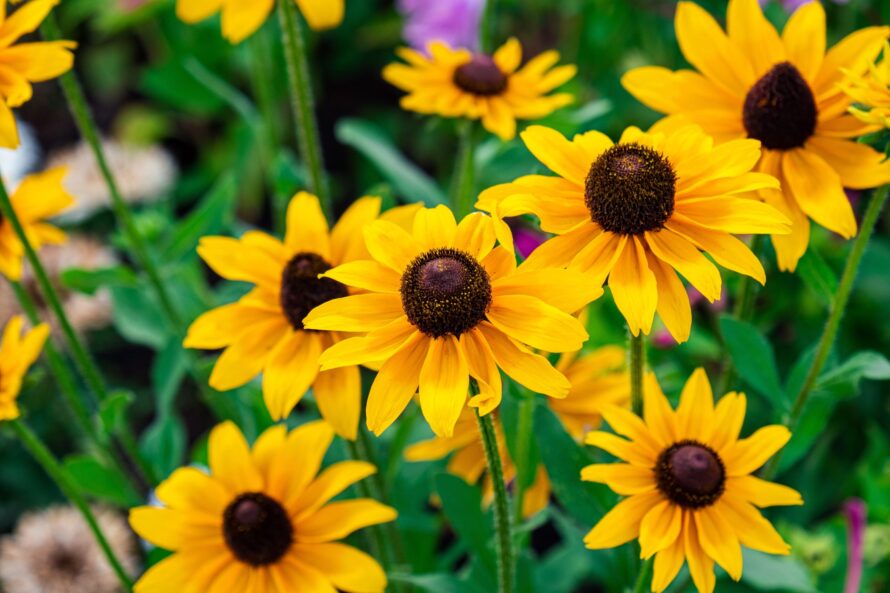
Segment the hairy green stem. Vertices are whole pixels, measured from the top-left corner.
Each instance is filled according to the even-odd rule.
[[[644,399],[643,390],[643,381],[645,370],[645,354],[644,339],[642,333],[636,336],[630,333],[630,341],[628,353],[628,367],[630,376],[631,388],[631,398],[632,408],[635,414],[642,416]]]
[[[477,408],[476,412],[478,426],[482,441],[489,474],[494,490],[494,510],[496,537],[498,580],[498,593],[512,593],[515,561],[515,553],[513,547],[512,530],[509,499],[507,494],[502,461],[500,457],[492,414],[480,416]]]
[[[459,143],[459,153],[452,185],[452,202],[457,219],[460,220],[472,211],[474,206],[475,168],[475,151],[476,123],[470,120],[461,122],[461,127]]]
[[[81,513],[125,591],[132,592],[132,582],[110,545],[92,511],[64,469],[35,433],[31,431],[22,420],[14,420],[9,423],[23,445],[54,481],[62,492]]]

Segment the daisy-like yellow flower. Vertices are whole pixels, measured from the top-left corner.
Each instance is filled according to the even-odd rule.
[[[252,283],[256,287],[237,302],[214,309],[198,318],[190,327],[184,343],[186,347],[200,349],[224,349],[211,374],[210,385],[220,391],[238,388],[263,372],[263,393],[267,408],[275,421],[287,417],[311,385],[321,415],[346,439],[356,438],[361,406],[360,372],[357,366],[349,365],[319,372],[319,357],[324,349],[343,338],[339,332],[307,331],[303,324],[305,315],[317,305],[350,294],[346,286],[332,279],[318,276],[332,267],[368,257],[362,238],[362,227],[379,217],[380,198],[366,197],[354,202],[330,232],[317,197],[301,191],[292,200],[287,211],[287,231],[283,242],[263,232],[250,231],[238,239],[223,237],[201,238],[198,253],[214,271],[228,280]]]
[[[548,94],[574,77],[578,69],[573,65],[565,65],[554,68],[559,59],[559,53],[552,50],[538,55],[521,68],[522,48],[517,39],[511,38],[491,56],[474,53],[466,49],[453,49],[440,42],[431,42],[428,48],[429,56],[409,48],[401,48],[396,52],[407,64],[397,63],[388,65],[383,72],[384,79],[408,93],[401,101],[401,106],[406,110],[452,118],[480,119],[486,129],[504,140],[515,138],[517,119],[531,120],[541,118],[573,102],[574,98],[570,93]]]
[[[76,43],[72,41],[60,41],[15,43],[23,36],[36,30],[59,0],[31,0],[21,6],[11,14],[7,14],[8,0],[0,0],[0,147],[15,148],[19,143],[17,127],[11,108],[17,108],[32,98],[32,83],[50,80],[70,70],[73,64],[73,53]]]
[[[804,504],[797,491],[750,475],[788,442],[792,433],[780,424],[761,428],[749,437],[739,439],[746,409],[745,395],[728,392],[716,405],[706,373],[700,368],[689,379],[682,392],[679,407],[674,411],[655,382],[644,390],[644,419],[640,419],[629,411],[618,407],[606,408],[602,414],[614,431],[628,439],[606,432],[592,432],[586,442],[608,452],[626,463],[596,464],[583,468],[583,480],[603,483],[626,498],[605,515],[584,539],[588,549],[610,548],[638,538],[644,559],[655,556],[652,592],[660,593],[671,583],[686,560],[694,583],[700,593],[712,593],[715,585],[714,565],[715,561],[736,581],[742,576],[742,546],[772,554],[789,554],[790,548],[757,509],[765,507]]]
[[[65,232],[43,221],[62,212],[74,203],[74,198],[64,189],[62,181],[66,173],[65,168],[56,168],[26,177],[10,197],[12,206],[30,241],[35,250],[46,244],[61,244],[66,240]],[[9,220],[6,220],[0,211],[0,273],[12,280],[21,280],[24,248]]]
[[[843,86],[845,93],[861,107],[851,107],[850,112],[862,122],[885,128],[890,128],[890,44],[885,40],[881,61],[869,64],[867,74],[861,75],[854,72],[846,72],[846,76]]]
[[[644,67],[629,71],[621,82],[636,98],[654,109],[670,115],[664,127],[690,121],[700,125],[719,142],[746,137],[761,140],[764,151],[757,169],[781,179],[781,190],[763,189],[761,197],[785,214],[793,223],[790,235],[772,235],[780,269],[793,271],[808,247],[811,220],[848,239],[857,233],[857,223],[843,188],[869,188],[890,181],[890,163],[881,163],[883,155],[854,139],[872,128],[847,113],[851,100],[842,90],[843,69],[855,75],[864,73],[890,33],[890,26],[870,27],[853,33],[826,52],[825,12],[820,2],[808,2],[793,13],[781,36],[765,18],[757,0],[729,0],[727,34],[705,10],[690,2],[679,2],[675,20],[676,35],[683,54],[697,71]]]
[[[239,43],[257,31],[265,22],[275,6],[275,0],[177,0],[176,9],[177,16],[186,23],[193,24],[206,19],[217,13],[221,13],[221,26],[223,37],[233,44]],[[312,29],[318,31],[338,27],[343,20],[345,9],[345,0],[293,0]]]
[[[280,591],[383,593],[388,579],[376,561],[362,551],[338,542],[358,529],[395,520],[397,511],[368,498],[330,501],[354,483],[376,473],[374,465],[354,460],[338,463],[318,473],[334,435],[329,425],[317,420],[289,432],[283,424],[268,429],[251,449],[236,426],[229,421],[212,430],[208,445],[209,474],[193,467],[179,469],[155,491],[164,507],[142,507],[131,510],[129,523],[142,539],[175,553],[146,572],[135,586],[135,593],[201,592],[206,593],[265,593]]]
[[[29,332],[22,333],[24,322],[21,317],[15,316],[9,320],[4,330],[0,344],[0,421],[17,419],[20,414],[17,402],[23,379],[29,368],[37,360],[49,334],[49,325],[41,324]]]
[[[701,252],[707,252],[721,266],[765,282],[765,272],[760,262],[734,234],[788,232],[790,222],[776,209],[750,197],[750,191],[779,187],[776,178],[751,171],[761,156],[759,141],[741,138],[715,147],[712,139],[697,126],[689,125],[663,133],[644,133],[635,127],[626,129],[617,145],[601,132],[591,131],[569,140],[556,131],[542,126],[531,126],[520,135],[531,153],[559,177],[532,175],[488,189],[480,195],[477,208],[493,213],[500,241],[507,244],[510,230],[501,218],[532,213],[540,219],[542,229],[558,235],[533,251],[525,264],[531,267],[569,266],[586,274],[592,283],[601,284],[607,279],[616,304],[634,335],[649,334],[656,310],[677,342],[687,341],[691,328],[691,308],[685,288],[677,275],[678,271],[711,302],[720,298],[722,281],[717,267]]]
[[[365,227],[365,242],[373,259],[343,265],[328,271],[322,276],[370,292],[327,302],[312,311],[303,322],[308,329],[369,333],[364,337],[349,338],[329,348],[321,357],[322,370],[367,363],[383,363],[368,396],[367,425],[378,436],[401,414],[419,388],[421,409],[435,434],[449,437],[466,405],[470,376],[477,381],[480,392],[468,402],[486,415],[501,402],[502,384],[498,368],[533,391],[556,397],[565,397],[571,388],[567,379],[550,365],[546,358],[530,351],[526,346],[553,352],[576,351],[588,337],[585,329],[572,315],[603,292],[580,275],[566,270],[517,268],[513,252],[495,244],[496,238],[491,218],[477,212],[464,218],[458,226],[450,209],[442,206],[417,212],[411,233],[390,222],[378,221]]]

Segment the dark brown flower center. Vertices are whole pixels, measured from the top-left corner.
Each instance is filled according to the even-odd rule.
[[[289,549],[293,541],[293,526],[287,513],[280,503],[261,493],[247,493],[240,496],[233,501],[224,512],[223,533],[226,544],[235,556],[241,561],[256,567],[272,564],[282,558]]]
[[[305,252],[295,255],[285,267],[282,274],[280,292],[280,304],[285,315],[295,329],[303,329],[303,320],[312,309],[330,300],[347,296],[349,291],[346,286],[329,278],[319,278],[318,275],[328,271],[332,266],[317,254]]]
[[[692,440],[684,440],[673,445],[661,453],[656,463],[655,471],[658,488],[670,500],[686,508],[701,508],[711,505],[722,495],[725,485],[725,467],[718,454],[707,446]]]
[[[484,319],[491,302],[491,285],[487,271],[468,253],[452,248],[432,249],[419,256],[409,264],[401,279],[401,295],[403,308],[410,322],[425,334],[436,338],[448,335],[458,336],[474,327]]]
[[[785,150],[803,146],[807,139],[814,133],[817,121],[817,106],[812,90],[797,68],[789,62],[783,62],[776,65],[754,84],[746,96],[743,109],[743,122],[749,137],[760,140],[765,148],[777,150]]]
[[[490,56],[482,54],[474,54],[471,61],[457,68],[454,74],[453,81],[460,88],[470,93],[485,96],[499,95],[506,89],[508,82],[507,76],[501,70]]]
[[[637,235],[647,231],[660,230],[673,212],[676,181],[676,175],[670,163],[663,155],[648,147],[636,143],[616,144],[607,150],[592,164],[586,180],[585,199],[592,220],[608,231],[625,235]]]

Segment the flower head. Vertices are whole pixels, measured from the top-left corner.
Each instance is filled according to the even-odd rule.
[[[406,20],[402,34],[412,47],[421,51],[426,49],[431,41],[440,41],[452,47],[464,47],[475,52],[479,45],[479,28],[486,0],[452,0],[448,2],[431,2],[427,0],[398,0],[397,5],[399,11],[404,14]]]
[[[779,187],[775,177],[750,171],[760,158],[760,141],[741,138],[718,146],[696,126],[690,125],[663,133],[645,133],[634,127],[626,129],[617,145],[601,132],[591,131],[569,140],[553,129],[533,125],[521,134],[528,149],[558,177],[529,175],[482,192],[476,207],[494,214],[501,243],[509,242],[509,231],[502,218],[531,213],[539,218],[543,230],[559,235],[535,250],[525,263],[529,268],[567,266],[586,274],[594,284],[607,281],[615,301],[634,335],[650,332],[656,310],[678,343],[688,339],[691,328],[691,306],[678,271],[711,302],[720,298],[722,281],[717,267],[701,252],[709,253],[719,265],[765,282],[765,272],[760,262],[734,234],[788,232],[789,221],[776,209],[750,197],[750,191]]]
[[[874,129],[846,113],[851,102],[840,87],[845,70],[855,75],[864,74],[890,32],[890,27],[871,27],[853,33],[825,52],[825,12],[820,2],[809,2],[796,10],[780,35],[764,16],[756,0],[733,0],[729,1],[727,34],[704,9],[690,2],[679,2],[674,23],[681,51],[697,71],[645,67],[632,70],[623,77],[622,84],[641,102],[670,116],[655,126],[659,130],[691,122],[700,125],[719,142],[748,137],[763,142],[763,155],[756,168],[781,180],[781,188],[761,188],[759,196],[793,221],[791,234],[772,234],[780,269],[793,271],[808,247],[810,219],[848,239],[857,233],[857,223],[843,187],[865,189],[890,181],[890,162],[882,163],[882,155],[868,146],[855,142],[855,137]]]
[[[18,316],[12,318],[5,326],[0,343],[0,421],[17,419],[20,414],[17,401],[24,377],[31,366],[38,358],[49,334],[49,325],[41,324],[34,329],[23,334],[24,319]]]
[[[711,386],[703,369],[695,371],[684,387],[678,408],[673,410],[655,382],[645,388],[643,420],[623,408],[608,408],[602,413],[611,428],[626,439],[607,432],[590,432],[586,442],[604,450],[625,463],[588,465],[582,472],[582,480],[604,483],[626,498],[607,513],[585,538],[586,546],[593,549],[611,548],[639,538],[643,559],[655,556],[652,592],[661,593],[673,580],[685,561],[699,593],[712,593],[715,584],[714,565],[715,561],[736,581],[742,573],[742,546],[773,554],[789,554],[790,548],[757,509],[771,506],[804,504],[797,491],[750,475],[790,440],[791,433],[784,426],[774,425],[761,428],[748,438],[739,439],[747,406],[744,394],[727,393],[715,406]]]
[[[208,448],[210,474],[191,467],[179,469],[156,489],[164,508],[142,507],[130,511],[130,524],[143,539],[175,553],[148,570],[135,587],[136,593],[179,591],[265,593],[270,590],[319,591],[343,590],[383,593],[387,580],[379,564],[364,552],[337,542],[360,528],[395,520],[396,510],[369,499],[331,500],[352,484],[373,474],[377,469],[367,462],[349,461],[338,463],[318,473],[334,435],[329,425],[317,420],[289,432],[283,424],[268,429],[251,449],[236,426],[228,421],[211,431]]]
[[[466,403],[470,377],[476,380],[481,392],[469,401],[485,415],[499,406],[502,390],[499,368],[534,391],[556,397],[566,397],[571,384],[542,356],[531,352],[526,346],[556,352],[579,350],[588,334],[572,315],[602,293],[581,275],[566,270],[517,268],[514,253],[497,245],[491,217],[476,213],[466,217],[458,224],[448,207],[440,206],[418,212],[411,232],[381,220],[365,228],[365,240],[372,259],[340,266],[326,272],[323,276],[369,292],[323,303],[303,321],[308,329],[369,333],[365,337],[351,338],[331,347],[321,356],[322,369],[368,363],[383,363],[368,397],[367,419],[370,430],[380,435],[401,413],[420,387],[420,406],[435,434],[450,437]]]
[[[210,385],[219,390],[229,390],[243,385],[262,372],[265,403],[274,419],[286,418],[311,385],[320,412],[342,437],[355,439],[360,414],[361,389],[359,368],[353,364],[319,372],[318,360],[323,350],[344,338],[340,331],[308,331],[303,320],[315,306],[349,294],[348,286],[336,280],[319,276],[333,267],[369,257],[362,241],[362,228],[378,217],[381,199],[368,197],[356,201],[330,231],[317,197],[301,192],[292,199],[287,212],[287,231],[283,242],[262,232],[250,231],[238,239],[223,237],[205,237],[199,242],[198,253],[212,269],[226,279],[254,284],[255,288],[237,302],[214,309],[199,317],[190,327],[185,342],[187,348],[224,349],[210,377]]]
[[[845,93],[860,106],[850,108],[850,113],[866,124],[871,124],[885,128],[890,128],[890,42],[885,41],[881,61],[868,64],[868,73],[862,74],[847,70],[843,88]]]
[[[263,25],[275,7],[275,0],[228,1],[224,0],[177,0],[176,9],[177,16],[186,23],[193,24],[206,19],[219,12],[221,16],[222,35],[232,44],[240,43],[253,34]],[[343,20],[345,11],[345,0],[293,0],[312,29],[318,31],[338,27]]]
[[[435,114],[445,117],[481,120],[484,127],[504,140],[512,139],[516,133],[516,120],[541,118],[572,102],[574,97],[568,93],[547,94],[573,78],[577,69],[572,64],[552,68],[560,60],[557,51],[547,51],[534,58],[521,68],[522,48],[517,39],[511,39],[490,56],[465,49],[453,49],[439,41],[431,42],[428,47],[429,56],[408,48],[402,48],[396,53],[408,63],[392,63],[384,69],[383,76],[388,82],[409,93],[400,102],[404,109],[424,114]]]

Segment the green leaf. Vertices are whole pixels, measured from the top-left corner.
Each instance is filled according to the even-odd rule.
[[[810,576],[800,561],[791,556],[773,556],[760,552],[743,548],[743,556],[744,570],[742,576],[742,581],[753,588],[763,591],[780,591],[790,593],[817,593]]]
[[[403,198],[410,201],[421,201],[430,207],[447,202],[445,194],[435,181],[404,156],[376,126],[369,122],[357,119],[343,119],[336,125],[336,137],[343,143],[349,145],[371,161],[385,178],[393,185],[397,193]]]
[[[813,392],[826,393],[836,397],[850,397],[859,393],[859,385],[862,379],[881,380],[890,380],[890,361],[878,352],[864,351],[854,355],[842,364],[829,371],[822,374],[817,382]]]
[[[812,290],[822,301],[825,304],[832,303],[839,283],[835,274],[815,249],[809,249],[801,259],[797,269],[798,273],[808,288]]]
[[[154,468],[157,475],[166,477],[181,465],[186,451],[187,437],[184,425],[174,414],[161,414],[155,421],[143,434],[141,439],[140,448]]]
[[[142,499],[127,479],[115,470],[104,465],[94,458],[86,455],[76,455],[65,458],[64,467],[79,489],[84,495],[124,508],[135,506],[141,503]]]
[[[237,200],[237,187],[233,174],[227,174],[222,177],[211,189],[198,206],[183,221],[176,225],[174,232],[165,248],[161,253],[166,261],[173,261],[189,255],[195,255],[195,250],[201,237],[220,233],[232,220]]]
[[[159,352],[153,363],[152,372],[152,380],[155,392],[158,414],[172,413],[175,397],[188,369],[188,353],[184,350],[178,337],[173,337],[164,349]]]
[[[112,434],[117,432],[119,428],[126,426],[127,422],[126,416],[128,408],[136,399],[135,394],[129,391],[123,390],[115,390],[109,394],[108,398],[101,402],[99,409],[99,416],[107,432]]]
[[[518,386],[513,381],[509,381],[507,385],[508,396],[504,398],[500,410],[500,416],[504,431],[508,451],[517,468],[517,477],[522,483],[525,488],[530,488],[535,480],[540,457],[535,440],[532,435],[532,429],[537,396]],[[519,449],[524,446],[525,450],[521,452]]]
[[[486,593],[472,582],[465,579],[461,579],[454,575],[444,573],[438,574],[413,575],[390,575],[391,580],[407,583],[430,593]]]
[[[772,402],[779,403],[783,397],[783,392],[778,372],[774,353],[771,345],[759,331],[750,324],[736,320],[724,314],[720,319],[720,329],[733,362],[740,376],[753,388]]]
[[[131,268],[124,265],[119,265],[113,267],[97,270],[69,269],[62,272],[60,276],[63,286],[73,291],[91,295],[101,288],[109,286],[135,286],[138,282],[138,278]]]
[[[440,473],[435,478],[436,490],[442,502],[443,511],[450,524],[461,540],[473,551],[475,556],[481,558],[490,570],[494,570],[495,564],[492,549],[489,545],[492,528],[492,520],[482,509],[482,495],[480,489],[467,483],[460,477],[447,473]]]
[[[165,346],[169,338],[166,320],[155,301],[150,295],[150,289],[146,286],[141,285],[136,287],[115,286],[111,287],[113,307],[113,322],[115,327],[125,339],[131,342],[150,347],[155,350],[159,350]]]

